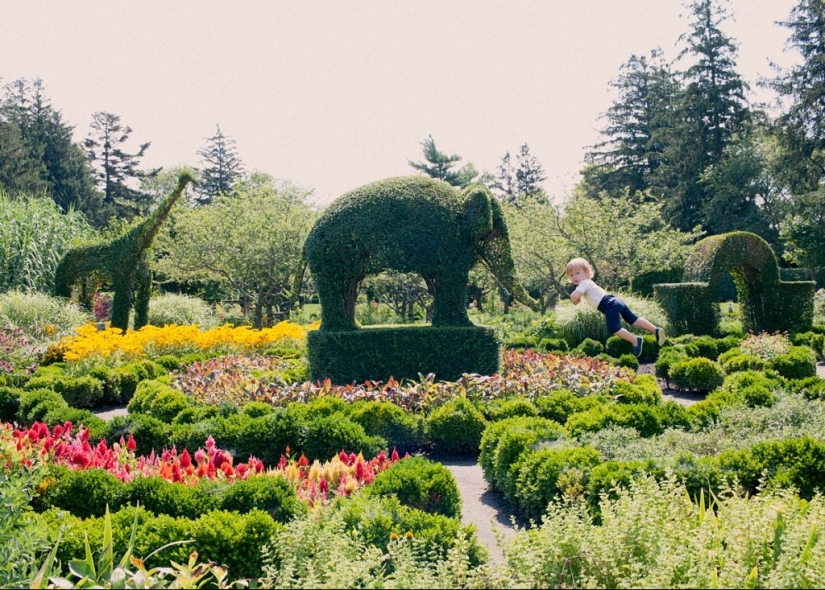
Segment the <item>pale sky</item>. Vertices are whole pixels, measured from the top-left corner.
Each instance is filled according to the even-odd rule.
[[[387,177],[414,173],[407,160],[422,160],[420,142],[432,135],[440,151],[459,154],[478,169],[494,172],[506,150],[514,155],[525,141],[548,173],[545,189],[555,200],[563,199],[578,179],[586,147],[599,141],[600,118],[615,97],[608,84],[632,54],[643,55],[660,46],[669,61],[679,53],[678,37],[689,29],[682,0],[412,0],[260,1],[256,2],[0,0],[0,75],[4,84],[20,77],[43,79],[48,97],[81,139],[87,135],[92,112],[111,111],[134,130],[127,149],[152,141],[141,167],[199,165],[198,152],[217,125],[236,141],[239,156],[247,166],[315,191],[315,203],[326,204],[349,189]],[[768,59],[786,67],[799,61],[795,51],[785,49],[790,31],[774,23],[787,18],[796,0],[733,0],[727,5],[734,18],[722,27],[739,45],[738,71],[752,87],[752,100],[771,100],[773,95],[756,87],[757,77],[771,75]]]

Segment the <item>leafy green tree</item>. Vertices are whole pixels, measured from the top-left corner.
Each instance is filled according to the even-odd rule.
[[[454,186],[465,187],[472,183],[479,174],[471,162],[457,170],[453,169],[456,164],[461,161],[462,157],[456,154],[448,155],[438,150],[431,135],[420,144],[423,150],[424,162],[418,162],[408,161],[410,166],[433,178],[445,181]]]
[[[130,187],[129,182],[134,182],[140,179],[143,173],[138,169],[139,162],[150,145],[150,142],[141,144],[136,153],[127,153],[124,146],[132,132],[131,127],[122,125],[119,116],[111,113],[100,111],[92,115],[91,131],[83,142],[88,160],[94,168],[97,181],[104,194],[104,205],[109,215],[131,218],[146,212],[148,204],[146,195]]]
[[[783,71],[777,68],[777,77],[766,83],[778,93],[781,100],[787,105],[787,110],[777,119],[776,134],[784,153],[783,168],[795,172],[787,178],[790,191],[796,194],[809,192],[817,190],[825,177],[825,4],[820,0],[798,0],[787,21],[779,23],[790,30],[789,45],[798,51],[802,58],[802,63]]]
[[[542,304],[548,309],[559,296],[566,297],[571,290],[564,273],[565,264],[573,257],[581,256],[589,260],[597,273],[599,284],[608,290],[626,287],[636,274],[681,266],[689,255],[692,243],[701,235],[701,231],[685,232],[674,229],[665,221],[662,204],[646,193],[631,194],[626,190],[616,196],[604,192],[596,199],[580,186],[576,186],[571,197],[561,205],[534,202],[519,208],[507,207],[507,221],[520,280],[529,288],[540,292]]]
[[[166,279],[179,282],[217,281],[224,291],[233,295],[252,315],[254,326],[261,327],[267,321],[288,316],[293,297],[292,290],[296,276],[303,268],[301,252],[304,240],[316,216],[306,201],[308,192],[287,184],[277,185],[271,177],[256,172],[246,181],[240,182],[232,194],[219,197],[210,206],[180,210],[158,239],[156,268]]]
[[[609,85],[618,91],[619,96],[603,116],[607,122],[600,134],[606,139],[594,146],[586,155],[586,160],[590,166],[584,170],[588,184],[594,188],[596,195],[605,190],[615,192],[627,187],[631,193],[649,188],[651,176],[656,172],[662,157],[664,125],[670,119],[669,115],[680,89],[679,83],[665,61],[661,50],[657,48],[650,52],[650,57],[633,55],[621,67],[620,75]]]
[[[825,188],[820,190],[792,197],[788,212],[781,223],[780,230],[781,236],[785,243],[785,252],[783,256],[791,262],[803,267],[825,269]]]
[[[244,166],[237,154],[237,150],[234,139],[223,134],[220,127],[216,125],[216,133],[207,139],[207,144],[205,148],[197,152],[202,158],[201,162],[205,165],[201,170],[198,203],[203,204],[210,204],[217,196],[230,194],[238,181],[244,176]]]
[[[25,79],[19,79],[5,86],[5,94],[0,106],[0,121],[16,128],[22,146],[11,137],[17,133],[7,126],[2,151],[27,150],[27,164],[18,160],[25,155],[19,151],[15,164],[9,164],[23,174],[17,182],[17,187],[27,192],[38,192],[44,189],[64,212],[74,209],[82,211],[90,221],[97,218],[101,200],[99,193],[95,189],[93,175],[81,147],[73,141],[73,127],[65,123],[60,112],[54,109],[45,95],[42,81],[38,79],[30,82]],[[33,181],[32,176],[35,170],[39,180]],[[15,190],[14,186],[5,185],[11,190]]]

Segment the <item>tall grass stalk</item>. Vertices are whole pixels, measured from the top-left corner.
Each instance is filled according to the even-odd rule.
[[[93,320],[91,314],[70,301],[35,292],[10,291],[0,294],[0,324],[5,323],[20,329],[29,341],[36,346],[57,340],[64,336],[74,335],[73,329]]]

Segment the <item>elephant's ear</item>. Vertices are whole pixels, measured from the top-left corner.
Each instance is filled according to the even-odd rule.
[[[472,241],[480,241],[490,234],[493,230],[493,223],[491,199],[492,198],[489,192],[484,186],[478,185],[472,185],[463,190],[465,200],[463,205],[465,226]]]

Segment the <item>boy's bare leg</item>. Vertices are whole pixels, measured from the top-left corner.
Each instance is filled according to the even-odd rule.
[[[635,346],[637,343],[638,336],[634,335],[625,328],[621,328],[621,329],[613,334],[614,336],[618,336],[623,339]]]
[[[655,335],[656,328],[653,324],[643,317],[639,317],[633,325],[634,326],[639,327]],[[632,341],[635,343],[635,340]]]

